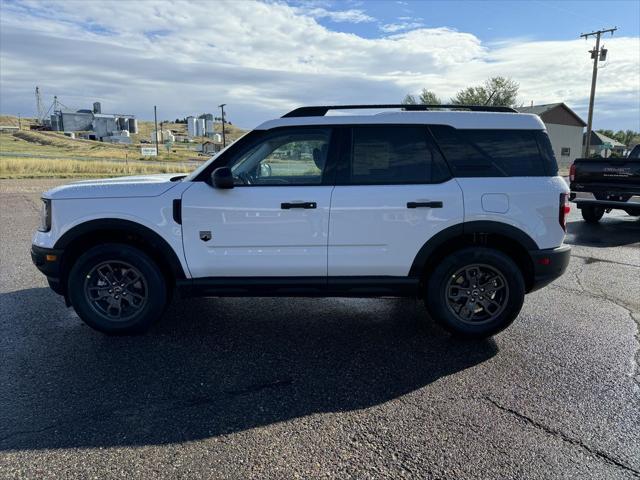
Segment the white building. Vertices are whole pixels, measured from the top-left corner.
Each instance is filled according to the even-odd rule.
[[[170,130],[161,130],[157,131],[153,130],[150,136],[151,143],[155,143],[157,138],[158,143],[164,143],[168,141],[175,142],[175,137]]]
[[[564,103],[550,104],[516,108],[519,112],[537,114],[545,124],[559,168],[567,168],[575,159],[583,156],[583,131],[586,124],[579,116]]]
[[[138,133],[137,121],[133,115],[125,114],[103,114],[101,111],[101,106],[100,102],[94,102],[92,110],[82,109],[75,112],[69,111],[56,111],[51,115],[50,119],[52,130],[68,132],[89,131],[95,132],[95,139],[103,139],[107,137],[115,137],[108,141],[115,142],[114,138],[123,137],[119,132],[125,130],[132,134]]]

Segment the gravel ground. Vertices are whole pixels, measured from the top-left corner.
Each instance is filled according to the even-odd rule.
[[[29,258],[30,236],[36,225],[39,192],[62,182],[49,180],[0,181],[0,478],[402,478],[608,478],[640,478],[640,379],[638,359],[640,308],[640,221],[625,214],[609,214],[599,227],[586,225],[576,211],[571,214],[567,242],[574,246],[569,272],[551,286],[528,296],[519,318],[508,330],[485,342],[456,341],[436,327],[419,325],[425,310],[418,301],[389,299],[211,299],[175,300],[163,321],[144,337],[111,338],[90,330],[48,286]]]

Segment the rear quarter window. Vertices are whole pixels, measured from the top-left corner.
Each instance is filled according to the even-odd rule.
[[[548,176],[557,174],[557,165],[547,136],[543,131],[526,130],[464,129],[457,129],[447,126],[432,126],[431,130],[445,157],[454,175],[458,177],[499,177],[522,176]]]

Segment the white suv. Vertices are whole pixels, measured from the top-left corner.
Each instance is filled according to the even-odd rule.
[[[42,224],[33,237],[32,258],[51,285],[88,325],[107,333],[141,333],[162,315],[174,289],[187,296],[423,297],[430,316],[453,333],[469,336],[489,336],[508,326],[517,317],[526,293],[544,286],[565,272],[571,250],[564,244],[568,187],[560,176],[544,126],[536,115],[519,114],[508,108],[409,105],[340,106],[336,107],[303,107],[257,127],[187,176],[157,175],[77,182],[44,193]],[[326,115],[330,110],[390,109],[378,115]]]

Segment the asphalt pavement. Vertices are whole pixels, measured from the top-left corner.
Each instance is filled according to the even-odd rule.
[[[0,193],[0,478],[397,478],[568,478],[610,479],[640,478],[640,383],[638,323],[640,319],[640,220],[622,213],[608,214],[599,226],[586,225],[575,210],[570,215],[567,242],[574,246],[569,271],[551,286],[527,296],[521,315],[509,329],[489,340],[472,342],[454,339],[434,325],[419,322],[426,313],[420,301],[396,299],[175,299],[162,321],[145,336],[113,338],[91,330],[48,287],[29,259],[30,237],[38,222],[38,194],[61,181],[1,180]]]

